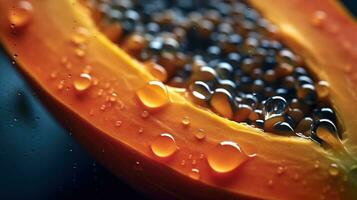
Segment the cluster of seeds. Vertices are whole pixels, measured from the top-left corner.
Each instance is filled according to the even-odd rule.
[[[327,133],[339,138],[336,126],[336,116],[328,101],[329,91],[328,82],[315,80],[304,67],[304,61],[287,47],[278,39],[277,28],[255,10],[244,2],[236,0],[195,0],[191,1],[183,0],[94,0],[90,3],[100,17],[99,26],[106,35],[135,58],[145,63],[146,67],[160,80],[172,86],[188,88],[190,99],[194,102],[210,109],[221,116],[239,122],[243,122],[280,135],[297,136],[321,142]]]

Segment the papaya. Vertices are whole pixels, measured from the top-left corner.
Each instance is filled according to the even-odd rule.
[[[326,92],[312,93],[312,84],[305,84],[295,94],[308,105],[320,106],[334,113],[331,119],[319,119],[312,127],[308,136],[295,134],[288,122],[295,119],[299,112],[290,110],[294,119],[287,119],[280,116],[273,119],[264,118],[263,124],[246,122],[241,118],[250,110],[243,106],[232,109],[226,90],[216,88],[209,102],[205,101],[207,89],[207,80],[213,75],[212,68],[202,67],[197,70],[202,72],[199,80],[191,77],[183,82],[177,74],[186,55],[175,58],[167,54],[146,62],[140,60],[144,43],[140,35],[130,35],[130,28],[113,24],[100,24],[107,17],[89,4],[73,0],[53,1],[18,0],[0,2],[0,12],[7,16],[0,19],[0,40],[20,71],[50,111],[73,133],[75,138],[99,161],[115,174],[140,191],[160,199],[355,199],[357,195],[357,134],[353,133],[357,125],[355,118],[357,109],[356,74],[357,49],[356,22],[336,1],[328,0],[305,1],[301,0],[288,1],[278,0],[266,1],[250,0],[249,4],[260,11],[263,16],[275,24],[270,37],[280,37],[300,58],[291,60],[291,51],[283,51],[279,58],[287,62],[279,68],[279,73],[291,71],[291,65],[304,65],[307,71],[315,77],[298,80],[304,83],[319,80],[328,83],[328,98]],[[286,104],[281,97],[285,93],[280,90],[273,93],[281,95],[259,103],[266,107],[272,102],[274,112]],[[249,23],[236,27],[241,34],[251,36]],[[203,29],[203,34],[188,42],[193,45],[205,45],[201,42],[208,30]],[[222,48],[225,52],[235,51],[236,46],[225,43]],[[251,52],[254,39],[250,39],[242,51]],[[214,57],[217,47],[203,47]],[[216,14],[210,14],[210,20],[213,24],[217,22]],[[273,80],[272,70],[263,81]],[[161,23],[169,23],[171,19],[164,16]],[[250,60],[243,65],[249,72]],[[128,12],[128,17],[137,18],[136,14]],[[226,63],[219,69],[230,70]],[[257,14],[247,9],[250,17]],[[325,99],[320,103],[314,103],[319,98]],[[230,29],[224,24],[222,31]],[[171,41],[169,47],[178,46]],[[129,35],[118,42],[121,36]],[[220,9],[228,9],[220,4]],[[239,40],[234,36],[233,43]]]

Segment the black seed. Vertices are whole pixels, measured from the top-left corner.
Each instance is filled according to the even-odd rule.
[[[284,135],[292,135],[294,134],[294,130],[290,125],[289,123],[285,122],[277,122],[277,123],[273,125],[273,131],[277,133],[277,134]]]
[[[248,119],[249,116],[252,111],[252,109],[249,105],[245,104],[239,104],[237,110],[234,115],[234,120],[238,122],[242,122]]]
[[[222,62],[218,64],[215,68],[215,69],[217,73],[219,78],[224,79],[230,79],[232,76],[233,72],[233,68],[230,64],[225,62]]]
[[[300,121],[296,127],[296,132],[302,133],[304,135],[309,137],[310,135],[310,131],[312,127],[313,122],[312,118],[308,117],[303,118],[301,121]]]
[[[235,108],[234,107],[233,98],[230,92],[222,88],[219,88],[215,90],[210,100],[210,105],[215,112],[224,117],[230,119],[233,117],[234,112]]]
[[[330,136],[325,134],[329,134],[336,138],[338,138],[337,129],[334,123],[331,121],[327,119],[321,119],[314,123],[313,123],[312,127],[311,138],[316,141],[320,143],[324,142],[329,143],[331,142],[329,137]]]
[[[300,87],[298,87],[297,92],[297,96],[300,100],[309,105],[312,105],[316,103],[317,97],[316,91],[314,86],[310,84],[304,84]]]
[[[300,122],[303,119],[304,115],[304,114],[300,109],[296,108],[292,108],[294,109],[290,109],[287,113],[290,117],[291,116],[296,123]]]
[[[235,93],[236,88],[236,84],[233,81],[226,79],[222,80],[219,80],[217,87],[218,88],[222,88],[227,90],[231,93]]]
[[[195,81],[195,82],[191,84],[189,88],[191,93],[190,93],[192,97],[194,102],[198,103],[200,105],[205,106],[209,99],[210,99],[211,95],[211,90],[207,84],[201,81]]]
[[[202,67],[201,67],[199,71],[197,73],[197,75],[196,75],[199,80],[210,81],[215,80],[217,78],[217,74],[215,70],[210,67],[204,66]]]
[[[300,75],[297,79],[298,83],[298,85],[308,84],[312,84],[314,83],[312,79],[310,77],[303,75],[301,77]]]
[[[314,111],[314,116],[315,120],[324,119],[328,119],[332,121],[332,122],[336,122],[336,116],[334,112],[331,108],[325,107],[320,109],[315,112]]]
[[[259,119],[255,121],[255,125],[259,128],[263,129],[264,125],[264,120],[260,119]]]

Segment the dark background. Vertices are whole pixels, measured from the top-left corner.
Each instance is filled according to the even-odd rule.
[[[39,102],[35,95],[28,87],[22,78],[15,69],[11,66],[11,62],[2,48],[0,50],[0,169],[0,199],[3,200],[11,199],[15,200],[20,199],[88,199],[142,199],[146,198],[136,192],[97,163],[73,140],[68,131],[59,125],[56,121]],[[352,0],[344,0],[345,4],[356,17],[357,13],[357,2]]]

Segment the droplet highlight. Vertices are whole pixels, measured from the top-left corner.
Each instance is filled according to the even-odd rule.
[[[81,73],[79,77],[74,80],[73,84],[75,89],[80,92],[84,91],[90,88],[92,81],[92,79],[90,75],[86,73]]]
[[[162,133],[154,139],[155,140],[151,143],[150,147],[152,151],[157,157],[162,158],[167,158],[171,156],[178,150],[178,146],[177,146],[174,138],[171,134],[167,133]]]
[[[166,87],[162,82],[156,81],[149,81],[144,87],[137,91],[137,95],[142,104],[146,107],[150,109],[160,108],[164,106],[169,103],[169,101],[168,92]]]
[[[247,155],[243,153],[240,147],[237,143],[230,141],[224,141],[218,144],[207,156],[207,160],[209,164],[209,165],[212,169],[213,170],[218,173],[227,173],[232,171],[239,167],[242,164],[248,159]]]

